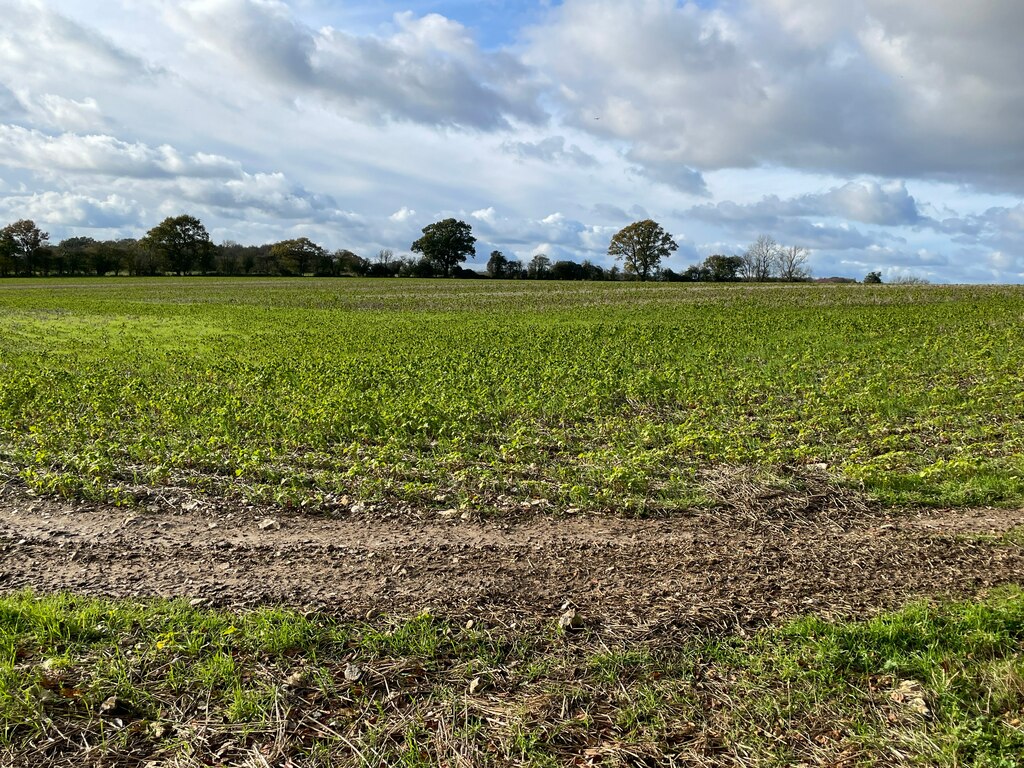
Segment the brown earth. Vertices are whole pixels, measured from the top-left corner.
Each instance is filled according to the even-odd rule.
[[[992,509],[885,512],[835,489],[725,493],[717,510],[654,519],[536,514],[514,520],[464,520],[459,516],[391,514],[384,508],[350,511],[339,517],[303,515],[169,493],[153,494],[158,501],[138,510],[37,498],[18,488],[0,489],[0,589],[126,597],[182,597],[213,605],[242,608],[273,603],[324,610],[358,619],[380,613],[412,614],[426,608],[458,615],[489,615],[510,622],[556,616],[569,604],[608,630],[744,629],[810,611],[825,616],[862,616],[926,595],[971,596],[995,585],[1024,582],[1024,554],[1018,537],[998,537],[1021,523],[1021,511]],[[259,527],[269,517],[275,525]]]

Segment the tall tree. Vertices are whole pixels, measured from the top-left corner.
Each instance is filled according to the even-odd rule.
[[[57,247],[57,253],[62,262],[63,268],[68,274],[81,274],[92,267],[92,256],[98,245],[94,239],[89,237],[73,237],[64,239]]]
[[[806,263],[808,258],[808,250],[800,246],[778,248],[776,255],[776,268],[778,276],[781,280],[788,282],[797,282],[807,280],[810,276],[810,270]]]
[[[411,251],[421,253],[426,260],[439,269],[446,275],[450,275],[458,264],[466,261],[467,257],[475,254],[475,238],[469,225],[452,217],[429,225],[422,229],[423,235],[412,244]]]
[[[161,256],[167,268],[179,275],[187,274],[197,267],[205,272],[212,264],[213,250],[207,230],[197,218],[184,214],[176,217],[169,217],[148,232],[141,242],[144,247]]]
[[[748,248],[742,257],[743,262],[741,273],[746,280],[757,282],[767,281],[771,276],[777,262],[777,256],[780,250],[779,246],[773,238],[767,235],[761,235]]]
[[[500,279],[508,276],[507,274],[509,261],[500,250],[493,250],[487,263],[486,268],[488,275],[492,278]]]
[[[608,248],[608,254],[614,256],[616,261],[624,259],[626,272],[637,276],[642,280],[647,280],[657,273],[662,260],[678,249],[678,246],[668,233],[655,221],[647,219],[629,224],[613,236]]]
[[[738,256],[727,256],[719,254],[714,254],[706,258],[703,265],[707,275],[706,279],[713,282],[730,282],[736,280],[743,264],[742,258]]]
[[[369,270],[371,265],[369,261],[348,249],[338,249],[332,255],[335,274],[340,275],[352,275],[359,276],[366,275]]]
[[[527,274],[530,279],[546,279],[551,265],[550,259],[546,254],[538,253],[533,256],[530,261],[527,268]]]
[[[14,240],[7,231],[4,229],[0,231],[0,277],[6,277],[16,272],[17,263],[15,257],[16,250]]]
[[[271,248],[271,257],[281,275],[302,275],[314,271],[320,265],[325,253],[323,248],[305,237],[277,242]]]
[[[17,271],[23,274],[32,274],[36,267],[37,255],[48,245],[49,234],[40,230],[33,221],[28,219],[15,222],[6,226],[0,235],[6,244],[6,249],[11,252],[9,258],[13,259]]]

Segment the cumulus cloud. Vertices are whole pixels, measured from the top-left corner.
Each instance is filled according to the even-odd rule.
[[[801,200],[783,201],[772,196],[758,203],[745,205],[729,201],[692,207],[682,215],[689,218],[721,226],[742,238],[751,240],[764,233],[768,233],[778,240],[814,249],[842,250],[864,248],[875,243],[882,235],[870,236],[844,222],[836,224],[808,220],[805,216],[817,207],[801,208]]]
[[[1010,253],[1024,254],[1024,202],[1012,207],[992,207],[979,214],[964,216],[955,216],[940,220],[928,219],[927,225],[938,231],[952,236],[954,242],[970,245],[981,244],[1003,254]]]
[[[357,228],[365,225],[361,215],[342,209],[331,195],[312,192],[280,172],[246,172],[238,161],[212,153],[186,153],[171,145],[153,147],[140,142],[126,142],[110,135],[65,133],[53,135],[15,125],[0,125],[0,165],[28,170],[37,178],[47,179],[59,187],[28,195],[18,194],[5,197],[4,208],[19,218],[31,215],[59,227],[124,228],[137,223],[145,212],[154,215],[164,209],[199,206],[202,210],[232,220],[257,214],[280,222],[304,221],[312,224],[334,222]]]
[[[704,220],[738,223],[748,221],[762,228],[776,223],[779,219],[797,217],[821,217],[845,219],[878,226],[913,226],[923,221],[917,202],[909,193],[903,181],[881,183],[874,181],[858,181],[835,187],[825,192],[806,194],[784,200],[775,195],[766,196],[761,201],[750,204],[723,202],[716,205],[707,204],[693,208],[688,213]]]
[[[24,90],[19,96],[19,101],[23,108],[23,112],[28,120],[35,124],[52,128],[77,131],[95,129],[103,126],[105,122],[98,103],[94,98],[88,97],[78,100],[50,93],[44,93],[36,96]]]
[[[823,0],[812,4],[787,0],[756,0],[717,7],[669,0],[568,0],[553,10],[547,22],[530,30],[527,60],[560,84],[558,95],[565,121],[599,136],[628,142],[636,159],[649,173],[671,173],[671,168],[711,169],[771,165],[820,172],[965,181],[998,189],[1024,190],[1024,141],[1016,127],[1024,118],[1024,88],[1018,76],[1024,56],[1016,34],[1024,25],[1024,5],[1014,0],[983,0],[969,4],[947,0]]]
[[[523,141],[506,141],[500,146],[503,152],[524,161],[533,160],[552,164],[565,163],[583,167],[593,167],[599,164],[597,159],[583,150],[575,144],[567,145],[564,136],[552,136],[537,142]]]
[[[630,159],[637,160],[639,164],[636,170],[642,176],[653,181],[664,184],[680,192],[700,197],[706,197],[710,196],[706,182],[702,173],[685,165],[669,162],[663,162],[658,158],[645,158],[641,153],[631,152],[629,155]]]
[[[541,89],[534,73],[510,53],[481,51],[465,26],[437,14],[418,17],[409,12],[395,14],[391,35],[359,35],[330,27],[313,30],[298,21],[286,4],[274,0],[193,0],[163,4],[166,16],[191,44],[209,54],[227,58],[244,72],[282,90],[290,98],[313,94],[337,106],[347,115],[374,122],[386,119],[442,126],[491,130],[508,127],[512,120],[538,124],[547,117],[538,102]]]
[[[416,214],[416,211],[408,207],[404,206],[389,216],[390,221],[398,223],[404,223],[414,218]]]
[[[300,219],[311,221],[323,221],[340,219],[352,222],[362,219],[358,215],[340,210],[332,196],[313,193],[291,182],[281,173],[242,173],[240,177],[225,180],[202,178],[179,178],[176,182],[176,188],[183,199],[220,209],[228,215],[237,217],[254,210],[283,220]]]
[[[487,208],[474,211],[470,213],[471,217],[481,222],[492,225],[496,222],[496,209],[492,206]]]
[[[28,195],[12,195],[0,198],[0,210],[9,218],[26,218],[45,223],[47,227],[102,229],[116,229],[140,225],[143,210],[136,201],[114,194],[99,198],[81,194],[50,191]]]
[[[151,178],[186,176],[205,178],[229,178],[241,176],[241,169],[239,163],[218,155],[203,153],[186,155],[169,145],[152,147],[137,142],[129,143],[108,135],[82,135],[67,133],[54,136],[16,125],[0,125],[0,163],[43,173],[55,172],[96,174],[122,177]]]
[[[494,247],[514,253],[521,258],[541,252],[555,259],[561,259],[601,261],[606,252],[610,237],[619,228],[585,223],[557,211],[538,218],[524,218],[500,215],[491,207],[470,213],[476,236]],[[478,254],[486,251],[478,247]]]

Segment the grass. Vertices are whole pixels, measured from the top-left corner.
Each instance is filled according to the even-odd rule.
[[[861,621],[828,621],[812,616],[745,637],[669,636],[615,639],[593,619],[582,632],[565,634],[550,625],[468,628],[458,620],[426,615],[358,624],[284,610],[232,613],[196,608],[180,602],[121,602],[23,593],[0,598],[0,749],[14,765],[80,765],[87,757],[129,764],[162,760],[162,764],[437,765],[679,764],[1013,766],[1024,764],[1024,590],[1002,590],[976,602],[912,604],[900,611]]]
[[[727,465],[799,472],[804,465],[825,464],[833,477],[892,505],[1019,504],[1024,498],[1024,290],[1014,287],[778,286],[381,280],[246,280],[165,278],[146,280],[0,282],[0,478],[16,479],[38,492],[136,503],[157,487],[173,485],[204,494],[328,509],[360,502],[515,513],[541,499],[552,509],[580,508],[641,514],[710,504],[704,472]]]

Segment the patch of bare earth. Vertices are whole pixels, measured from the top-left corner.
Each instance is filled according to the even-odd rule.
[[[1018,510],[883,511],[823,479],[803,478],[797,487],[777,489],[728,472],[708,482],[718,502],[714,510],[659,519],[537,515],[512,521],[392,514],[382,507],[334,517],[303,515],[164,492],[148,508],[137,510],[36,498],[13,486],[0,492],[0,589],[127,597],[181,597],[225,607],[283,604],[320,609],[353,619],[380,613],[410,614],[428,608],[453,614],[489,615],[507,620],[556,616],[568,603],[610,630],[651,631],[668,628],[741,630],[811,611],[827,617],[870,614],[925,595],[966,596],[1024,577],[1024,551],[993,536],[1020,524]]]

